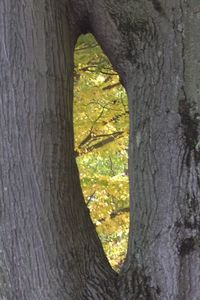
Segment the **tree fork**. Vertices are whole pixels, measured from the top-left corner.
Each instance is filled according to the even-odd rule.
[[[128,0],[117,2],[113,0],[96,1],[68,0],[57,1],[51,0],[14,2],[10,0],[2,0],[0,4],[1,34],[0,147],[1,174],[0,187],[1,213],[0,294],[1,299],[42,299],[121,299],[125,300],[146,299],[166,300],[177,299],[198,299],[200,266],[199,247],[200,216],[199,125],[199,115],[200,33],[198,29],[200,25],[198,0],[187,3],[183,1]],[[106,258],[83,199],[74,155],[72,110],[73,86],[73,51],[78,35],[91,31],[94,35],[120,76],[129,98],[130,123],[129,172],[131,192],[130,213],[131,220],[128,252],[126,261],[119,275],[112,270]]]

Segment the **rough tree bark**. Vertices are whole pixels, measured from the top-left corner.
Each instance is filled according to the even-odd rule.
[[[91,0],[25,0],[21,1],[1,0],[0,5],[0,77],[0,203],[1,207],[0,226],[0,299],[8,300],[15,299],[30,300],[65,299],[119,299],[130,300],[140,299],[177,300],[200,299],[199,285],[200,267],[200,157],[200,98],[200,45],[200,7],[197,0],[185,1],[143,0],[139,1]],[[92,32],[120,75],[129,97],[130,125],[129,168],[131,192],[131,219],[128,254],[120,274],[116,274],[109,265],[83,200],[73,149],[73,49],[79,34]]]

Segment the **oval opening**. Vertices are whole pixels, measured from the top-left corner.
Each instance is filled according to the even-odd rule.
[[[128,149],[129,119],[128,102],[126,93],[120,82],[119,76],[113,69],[109,61],[96,41],[92,34],[88,34],[80,37],[76,45],[75,52],[74,95],[74,115],[75,149],[76,157],[79,170],[82,188],[86,203],[90,211],[91,216],[108,258],[113,268],[118,270],[124,260],[126,254],[128,237],[129,223],[129,195],[128,172]]]

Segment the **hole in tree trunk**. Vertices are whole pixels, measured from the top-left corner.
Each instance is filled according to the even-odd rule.
[[[128,143],[129,121],[128,102],[126,93],[120,82],[118,74],[113,69],[108,59],[104,54],[94,38],[90,33],[79,38],[75,50],[74,95],[74,119],[75,141],[75,151],[80,174],[81,183],[86,203],[90,211],[91,216],[103,245],[105,251],[109,259],[111,264],[116,270],[120,268],[126,254],[129,224],[129,197],[128,174]]]

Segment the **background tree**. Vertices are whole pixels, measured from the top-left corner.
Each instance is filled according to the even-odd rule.
[[[75,148],[80,174],[81,183],[86,203],[90,210],[91,216],[110,262],[114,268],[118,269],[125,257],[127,248],[128,231],[129,223],[129,202],[128,179],[127,173],[128,167],[128,132],[129,128],[128,111],[128,103],[126,94],[124,89],[120,83],[118,74],[114,71],[108,60],[92,35],[88,34],[80,37],[76,45],[75,52],[75,66],[74,109]]]
[[[200,162],[199,143],[199,74],[200,62],[199,40],[200,10],[198,1],[128,0],[117,2],[113,0],[96,1],[84,0],[43,1],[25,0],[21,1],[1,0],[0,5],[1,62],[0,143],[1,178],[0,183],[1,214],[0,295],[3,299],[179,299],[198,299],[200,263],[199,248],[199,206],[200,193],[199,166]],[[119,275],[112,270],[106,258],[83,199],[74,155],[72,110],[73,70],[73,56],[74,46],[79,35],[88,32],[93,33],[112,63],[128,93],[130,118],[129,167],[131,202],[129,245],[126,261]]]

